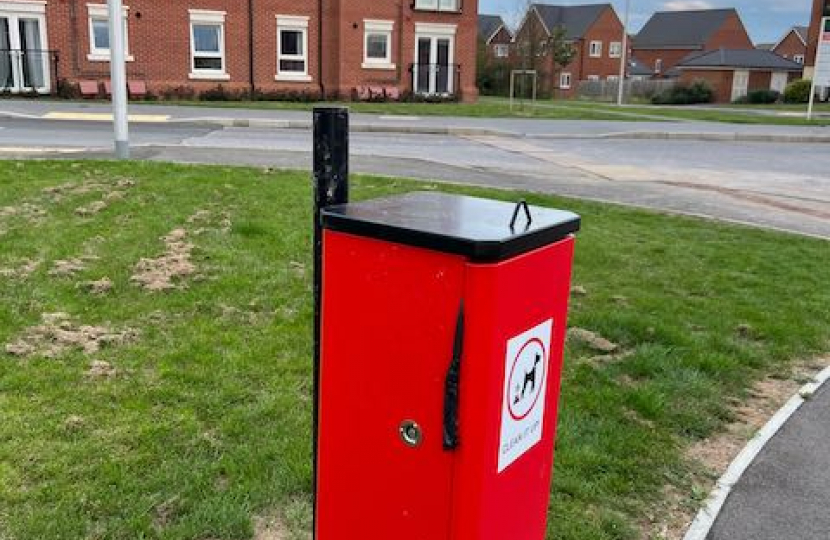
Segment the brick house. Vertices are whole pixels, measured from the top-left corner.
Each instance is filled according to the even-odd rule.
[[[770,50],[775,53],[784,58],[790,59],[799,64],[804,64],[807,52],[807,37],[809,28],[804,26],[793,26],[787,33],[778,43],[774,44]]]
[[[505,23],[502,17],[497,15],[479,15],[478,24],[478,32],[479,47],[483,47],[487,57],[491,60],[507,60],[510,56],[510,52],[513,41],[513,35]]]
[[[546,92],[554,91],[561,97],[575,97],[579,81],[594,80],[619,80],[624,27],[616,12],[611,4],[603,4],[568,6],[559,6],[543,4],[532,4],[516,34],[518,62],[523,62],[522,68],[538,69],[541,89]],[[551,37],[557,28],[564,28],[564,38],[574,49],[575,55],[573,61],[566,66],[556,66],[552,56],[539,43]]]
[[[755,90],[772,90],[783,93],[788,83],[802,76],[803,65],[782,57],[770,51],[754,49],[720,49],[713,51],[708,51],[689,56],[677,65],[675,69],[680,72],[680,82],[687,84],[702,80],[708,82],[715,92],[715,102],[720,103],[731,103]]]
[[[127,35],[128,79],[144,81],[152,92],[180,87],[199,92],[222,86],[230,91],[295,92],[350,98],[374,88],[394,94],[409,92],[433,95],[460,95],[465,101],[477,98],[475,79],[477,23],[477,0],[434,0],[190,0],[186,2],[160,2],[156,0],[125,0]],[[106,81],[109,77],[109,39],[107,33],[107,10],[104,0],[0,0],[0,91],[49,93],[58,81]]]
[[[635,38],[632,47],[632,54],[640,62],[651,68],[657,77],[664,76],[688,56],[701,52],[722,49],[755,49],[753,44],[736,9],[713,9],[705,10],[659,12],[654,14]]]

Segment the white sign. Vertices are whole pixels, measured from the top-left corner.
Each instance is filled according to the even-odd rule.
[[[816,85],[820,87],[830,87],[830,18],[823,18],[822,20],[818,45],[814,77]]]
[[[499,474],[542,440],[549,365],[550,343],[554,321],[549,320],[508,341],[505,360],[505,371],[498,466]]]

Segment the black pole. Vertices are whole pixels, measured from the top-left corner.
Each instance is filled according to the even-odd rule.
[[[314,158],[313,182],[314,186],[314,358],[313,453],[314,497],[313,534],[316,539],[317,523],[316,503],[318,480],[318,457],[321,339],[321,309],[323,276],[322,272],[323,238],[321,211],[328,206],[348,203],[349,194],[349,112],[347,107],[316,107],[314,111]]]

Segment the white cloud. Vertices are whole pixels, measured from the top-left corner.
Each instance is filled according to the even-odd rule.
[[[714,7],[712,3],[706,0],[671,0],[663,3],[663,9],[670,11],[701,10],[699,9],[711,9]]]

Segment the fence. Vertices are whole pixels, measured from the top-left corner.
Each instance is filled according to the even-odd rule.
[[[649,99],[655,95],[667,90],[674,88],[677,84],[677,80],[625,80],[624,92],[627,99],[634,98]],[[599,81],[580,81],[577,92],[580,98],[586,98],[603,101],[613,101],[617,99],[619,88],[619,81],[612,81],[603,80]]]

